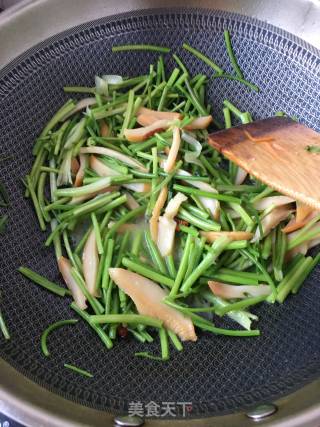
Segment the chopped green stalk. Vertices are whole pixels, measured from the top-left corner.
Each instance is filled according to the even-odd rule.
[[[167,269],[169,273],[170,277],[174,279],[175,278],[177,273],[174,261],[174,259],[172,253],[165,258],[166,260]]]
[[[114,192],[114,193],[98,196],[91,200],[87,202],[83,203],[78,207],[75,207],[72,211],[72,216],[77,217],[85,215],[93,211],[97,212],[97,211],[103,207],[104,211],[109,208],[110,210],[110,206],[113,200],[113,199],[117,198],[120,194],[119,192]]]
[[[266,237],[263,241],[262,246],[262,250],[261,255],[264,260],[266,260],[270,257],[272,248],[272,235],[270,232],[270,234],[266,236]]]
[[[63,235],[63,239],[64,245],[66,249],[68,257],[71,262],[76,269],[78,269],[77,264],[74,258],[69,241],[68,234],[66,230],[64,230],[62,234]]]
[[[135,356],[149,359],[156,361],[165,361],[162,357],[151,355],[150,353],[146,352],[137,352],[136,351]]]
[[[171,290],[169,294],[169,298],[175,298],[177,294],[178,293],[188,267],[188,262],[190,254],[191,245],[193,240],[192,236],[189,233],[186,240],[186,242],[183,253],[175,280]]]
[[[259,281],[255,278],[239,276],[237,271],[233,271],[232,273],[218,273],[220,272],[207,273],[207,275],[211,278],[208,280],[214,280],[220,282],[226,282],[233,283],[241,285],[250,285],[254,286],[259,284]],[[204,280],[205,283],[207,280],[207,278],[206,278],[202,280]]]
[[[238,323],[246,329],[250,331],[251,327],[252,320],[258,320],[258,317],[250,313],[250,312],[240,310],[238,311],[232,311],[227,313],[227,316],[231,319]],[[228,304],[228,302],[214,295],[210,290],[205,290],[207,291],[202,292],[202,295],[207,301],[212,303],[217,309],[226,307]]]
[[[138,257],[139,255],[140,250],[142,241],[142,230],[138,230],[135,234],[133,238],[131,250],[131,254],[134,256]]]
[[[231,43],[230,36],[230,34],[228,30],[226,30],[225,29],[224,34],[225,43],[229,58],[231,62],[233,68],[238,77],[242,79],[244,78],[243,74],[238,64],[235,56],[233,50]]]
[[[239,251],[242,255],[250,260],[254,263],[264,276],[266,281],[270,286],[272,290],[272,294],[269,298],[268,296],[268,301],[273,302],[274,302],[275,299],[277,294],[277,290],[274,282],[267,271],[262,265],[248,250],[244,249],[243,249]]]
[[[173,58],[176,62],[182,71],[182,72],[188,76],[189,74],[189,73],[187,69],[179,57],[175,54],[172,55]]]
[[[231,208],[238,213],[243,220],[245,224],[249,227],[253,227],[254,225],[254,223],[252,219],[242,206],[234,203],[230,203]]]
[[[132,334],[139,342],[143,343],[147,340],[146,339],[141,333],[141,332],[135,330],[130,328],[128,328],[128,331],[132,333]]]
[[[128,258],[124,257],[122,260],[122,264],[130,270],[137,273],[142,275],[156,282],[164,285],[170,288],[172,288],[174,284],[174,280],[169,277],[159,273],[155,271],[155,270],[137,262],[133,261]]]
[[[205,108],[201,103],[198,97],[192,88],[189,82],[188,83],[188,79],[186,79],[185,84],[189,93],[189,98],[192,103],[200,115],[205,116],[207,115],[207,112]]]
[[[271,188],[270,187],[266,187],[265,189],[255,196],[250,200],[252,204],[253,204],[259,200],[263,199],[263,198],[268,196],[272,194],[275,191]]]
[[[72,302],[70,306],[80,317],[86,321],[97,334],[101,340],[104,344],[106,348],[111,349],[113,346],[112,340],[109,337],[105,332],[100,325],[97,325],[90,322],[90,317],[91,317],[86,311],[82,310],[73,302]]]
[[[8,340],[10,339],[10,334],[6,324],[2,313],[0,309],[0,329],[5,339]]]
[[[161,356],[163,360],[168,360],[169,358],[169,349],[168,336],[166,330],[167,329],[161,328],[159,330],[159,334],[161,349]]]
[[[77,245],[74,251],[76,254],[80,254],[83,249],[86,242],[93,228],[89,227],[86,232],[85,232],[80,240]]]
[[[219,335],[234,336],[257,336],[261,333],[257,330],[231,330],[219,328],[215,327],[213,323],[198,315],[192,312],[187,308],[173,302],[167,298],[163,300],[166,304],[176,309],[189,316],[192,320],[195,325],[202,329]]]
[[[111,266],[114,249],[115,243],[114,239],[110,238],[108,239],[107,239],[105,244],[106,252],[106,257],[103,264],[102,285],[102,289],[108,289],[109,281],[110,277],[109,276],[109,269]]]
[[[142,214],[145,209],[145,206],[139,206],[141,207],[135,209],[131,211],[127,214],[125,215],[119,220],[114,224],[113,224],[111,228],[109,229],[108,234],[110,237],[113,236],[121,225]]]
[[[74,109],[75,105],[74,101],[70,99],[59,109],[47,124],[41,133],[39,137],[39,139],[44,138],[49,132],[51,130],[68,114]]]
[[[46,226],[44,220],[42,211],[34,189],[33,185],[29,176],[27,176],[27,183],[28,189],[32,199],[36,213],[41,230],[44,231],[46,230]]]
[[[94,212],[92,212],[91,215],[91,219],[95,233],[95,235],[97,246],[98,252],[100,255],[104,253],[104,250],[101,237],[100,228],[98,223],[97,218]]]
[[[127,129],[131,120],[133,114],[134,102],[134,91],[130,89],[129,94],[128,101],[123,123],[120,134],[118,135],[122,138],[123,138],[125,129]]]
[[[225,248],[230,241],[230,239],[224,236],[219,238],[212,244],[211,249],[203,259],[201,263],[196,267],[188,278],[184,282],[181,287],[181,291],[185,294],[189,292],[192,286],[198,279],[211,265],[215,263],[215,261]]]
[[[222,316],[231,311],[234,311],[243,310],[250,306],[255,305],[266,300],[266,296],[258,296],[256,297],[249,298],[233,303],[231,303],[226,306],[222,308],[217,308],[215,313],[221,316]]]
[[[108,187],[113,184],[119,183],[128,179],[132,178],[132,175],[128,175],[126,176],[108,177],[100,178],[95,182],[91,184],[80,187],[66,188],[56,190],[55,193],[56,197],[76,197],[89,195],[95,193]]]
[[[280,227],[279,225],[275,233],[275,246],[273,249],[273,264],[274,276],[276,281],[281,281],[283,278],[283,268],[284,260],[287,248],[287,234],[283,233]]]
[[[223,111],[225,123],[225,128],[227,129],[231,128],[232,124],[231,119],[230,109],[226,107],[222,109],[224,110]]]
[[[200,218],[193,215],[185,209],[184,208],[180,208],[178,213],[178,217],[183,220],[184,220],[204,231],[220,231],[221,227],[220,224],[219,224],[212,220],[205,220]]]
[[[8,220],[8,216],[6,215],[4,215],[0,217],[0,234],[1,234],[5,231],[7,222]]]
[[[154,264],[161,273],[165,275],[167,274],[167,271],[164,260],[161,255],[158,248],[154,242],[151,237],[150,231],[148,229],[145,233],[145,239],[150,256]]]
[[[47,339],[49,334],[56,329],[66,325],[72,325],[77,323],[79,321],[76,319],[70,319],[66,320],[62,320],[54,323],[48,326],[43,333],[41,337],[41,349],[44,355],[47,357],[51,354],[50,353],[47,346]]]
[[[111,314],[119,314],[119,310],[120,306],[119,296],[118,292],[114,292],[112,299],[112,303]],[[117,324],[112,324],[110,327],[109,332],[109,336],[111,339],[115,339],[117,335],[117,329],[119,325]]]
[[[178,161],[174,169],[168,174],[164,180],[153,189],[154,192],[156,193],[160,191],[161,191],[161,189],[169,184],[175,175],[182,165],[183,162],[181,160],[179,161]]]
[[[85,370],[79,368],[73,365],[69,364],[64,364],[64,367],[83,376],[90,378],[94,377],[93,376],[91,373]]]
[[[302,283],[306,276],[306,271],[308,275],[309,269],[313,262],[313,260],[310,256],[299,261],[295,266],[283,279],[280,283],[277,289],[277,301],[282,304],[286,298],[291,291],[297,286]]]
[[[256,92],[259,92],[259,87],[256,85],[250,82],[245,79],[239,78],[238,76],[234,76],[229,74],[222,74],[218,75],[215,75],[212,77],[213,79],[220,78],[237,81],[243,84],[251,89]]]
[[[110,324],[114,323],[137,324],[142,324],[153,327],[158,328],[162,328],[162,321],[152,317],[144,315],[134,314],[110,314],[106,315],[90,315],[90,322],[93,324]]]
[[[311,227],[319,221],[320,221],[320,215],[317,215],[317,216],[310,220],[296,235],[289,243],[287,249],[290,250],[299,245],[305,241],[310,239],[314,237],[318,234],[320,234],[320,228],[316,228],[315,230],[309,231]]]
[[[95,94],[95,88],[93,87],[72,86],[66,86],[64,87],[63,88],[64,92],[69,93],[90,93]]]
[[[129,45],[123,45],[113,46],[112,48],[112,52],[135,51],[133,50],[152,51],[163,53],[168,53],[170,52],[170,48],[149,44],[131,44]]]
[[[199,233],[194,227],[188,227],[181,224],[179,224],[179,231],[189,234],[194,237],[198,237]]]
[[[224,70],[221,68],[209,58],[205,55],[196,49],[192,47],[186,43],[184,43],[183,46],[183,48],[191,53],[196,57],[204,62],[208,65],[215,71],[219,74],[219,75],[224,73]]]
[[[318,253],[316,257],[310,262],[308,267],[305,270],[303,274],[301,274],[300,279],[301,280],[297,280],[296,283],[292,289],[292,293],[295,294],[297,293],[305,280],[308,276],[310,274],[320,261],[320,253]]]
[[[104,312],[104,309],[100,302],[94,297],[90,294],[88,290],[85,282],[80,273],[74,268],[72,268],[71,273],[72,276],[75,281],[83,294],[86,298],[94,311],[96,314],[100,314]]]
[[[43,217],[46,222],[50,222],[50,216],[46,210],[45,209],[44,193],[45,187],[45,182],[47,177],[47,173],[46,172],[42,172],[39,177],[37,191],[37,197],[40,209]]]
[[[227,202],[234,204],[240,204],[241,200],[238,198],[232,196],[219,194],[214,192],[205,191],[194,188],[184,186],[176,184],[173,184],[173,189],[180,191],[187,194],[193,194],[199,196],[205,197]]]
[[[20,267],[19,266],[18,271],[26,277],[35,283],[45,288],[51,292],[63,297],[67,295],[71,295],[70,291],[67,289],[60,286],[35,272],[28,268],[24,267]]]
[[[181,342],[175,333],[170,330],[167,331],[167,332],[170,339],[173,345],[177,351],[181,351],[183,350],[183,346]]]

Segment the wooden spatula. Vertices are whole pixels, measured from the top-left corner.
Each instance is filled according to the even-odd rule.
[[[280,117],[275,117],[217,132],[209,135],[209,143],[226,157],[244,169],[259,180],[278,191],[314,208],[320,211],[320,135],[311,129],[288,118]]]

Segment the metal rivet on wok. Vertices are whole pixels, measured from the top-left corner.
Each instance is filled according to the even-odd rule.
[[[139,427],[143,425],[144,423],[144,419],[138,416],[118,416],[114,418],[115,426],[130,427]]]
[[[269,404],[263,404],[256,407],[250,410],[246,413],[247,417],[248,417],[256,421],[258,421],[273,414],[277,411],[277,406],[271,403]]]

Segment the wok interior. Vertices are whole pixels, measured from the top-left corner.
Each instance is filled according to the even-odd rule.
[[[44,248],[45,235],[40,232],[30,201],[23,198],[22,178],[29,170],[32,163],[31,147],[44,124],[68,97],[62,90],[63,85],[94,85],[94,75],[111,73],[132,76],[148,73],[149,65],[157,60],[157,54],[144,52],[111,54],[113,44],[150,43],[168,46],[177,52],[192,74],[203,73],[211,76],[211,69],[181,49],[182,42],[188,42],[216,60],[223,68],[228,69],[229,64],[223,41],[223,28],[229,28],[237,57],[246,77],[262,88],[259,95],[234,82],[220,79],[210,81],[207,95],[218,118],[222,118],[222,100],[227,98],[241,109],[250,111],[256,119],[272,115],[281,109],[319,131],[320,77],[302,64],[303,54],[312,55],[300,45],[300,58],[277,48],[281,40],[295,51],[295,42],[273,29],[268,30],[256,22],[249,24],[239,16],[218,12],[196,11],[167,13],[153,11],[101,20],[97,23],[89,23],[85,29],[75,29],[48,43],[47,47],[36,49],[0,77],[1,156],[11,156],[0,164],[1,180],[9,190],[11,205],[8,228],[1,240],[0,263],[2,271],[0,287],[2,306],[13,338],[7,343],[0,338],[0,356],[33,380],[68,398],[96,408],[108,410],[127,409],[129,402],[193,402],[192,416],[205,416],[226,413],[291,392],[317,376],[320,371],[320,317],[320,289],[319,268],[313,272],[297,296],[289,297],[284,305],[263,305],[252,311],[259,316],[262,335],[257,338],[231,338],[203,333],[197,343],[186,343],[184,352],[174,354],[169,362],[163,363],[134,358],[135,351],[157,351],[158,343],[146,344],[137,343],[132,339],[119,342],[108,352],[87,325],[81,322],[71,328],[64,328],[50,337],[51,358],[43,358],[38,340],[45,327],[56,320],[74,317],[68,299],[61,299],[33,285],[18,274],[16,269],[23,264],[55,281],[60,281],[52,249]],[[63,370],[63,363],[73,363],[92,372],[94,377],[89,380]],[[169,71],[175,65],[168,54],[165,60]],[[217,326],[237,326],[215,318]]]

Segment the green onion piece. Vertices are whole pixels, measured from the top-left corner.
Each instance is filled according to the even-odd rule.
[[[19,266],[18,271],[26,277],[31,280],[35,283],[45,288],[51,292],[63,297],[67,295],[71,295],[71,292],[67,289],[60,286],[35,272],[28,268],[24,267],[20,267]]]
[[[83,376],[90,378],[94,377],[93,376],[92,374],[85,370],[79,368],[73,365],[69,364],[64,364],[64,367]]]
[[[68,325],[75,324],[79,321],[76,319],[67,319],[69,320],[64,320],[56,322],[48,326],[43,333],[41,337],[41,349],[44,355],[47,357],[51,354],[50,353],[47,346],[47,338],[50,333],[54,330],[63,326]]]

